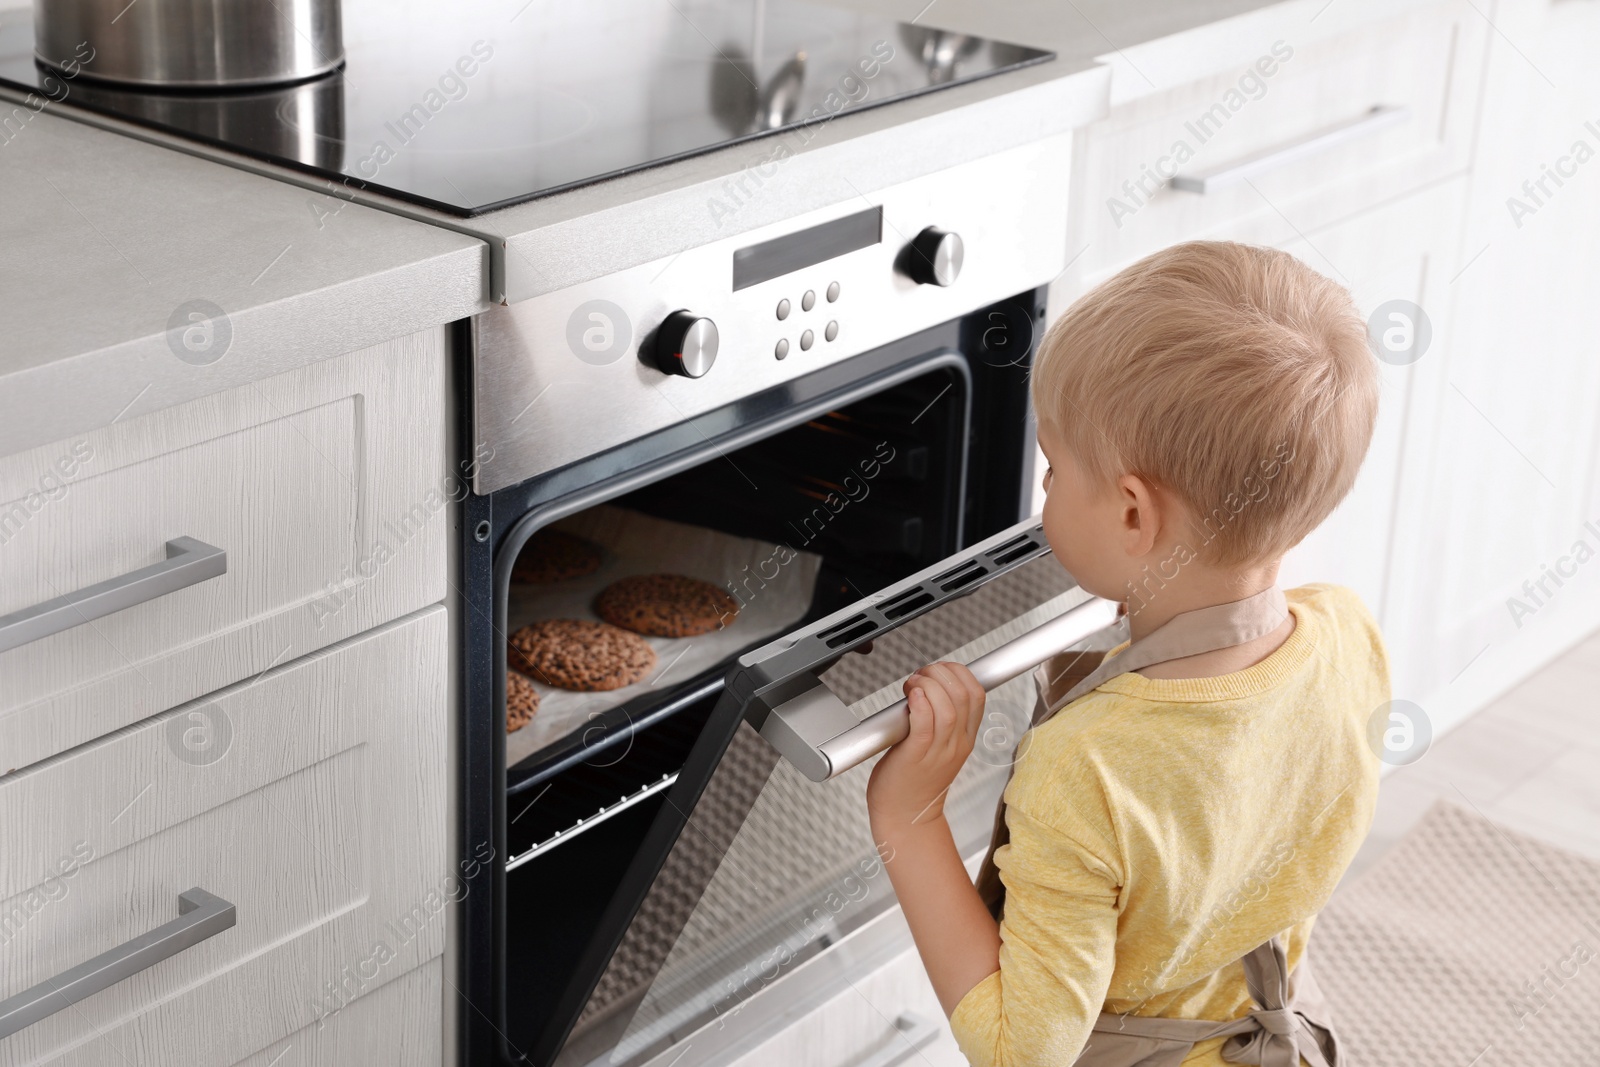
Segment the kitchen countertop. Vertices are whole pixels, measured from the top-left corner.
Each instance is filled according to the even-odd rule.
[[[58,117],[47,107],[0,145],[0,261],[0,456],[286,371],[296,365],[368,346],[472,314],[486,305],[486,248],[482,241],[354,204],[319,224],[307,190]],[[212,326],[213,362],[186,351],[182,359],[167,342],[169,320],[195,299],[222,308],[227,323]],[[221,329],[232,334],[220,349]]]
[[[467,220],[365,194],[330,217],[319,180],[281,168],[219,153],[111,120],[47,107],[0,148],[0,304],[8,322],[0,350],[0,456],[474,313],[496,302],[521,300],[820,207],[981,154],[1093,122],[1110,107],[1237,63],[1246,66],[1271,40],[1321,38],[1425,0],[1169,0],[1159,3],[949,0],[857,0],[853,6],[1056,50],[1058,60],[833,119],[729,220],[705,209],[728,180],[767,158],[765,141],[735,146]],[[192,299],[223,308],[232,339],[224,357],[201,367],[177,357],[168,342],[168,320]]]

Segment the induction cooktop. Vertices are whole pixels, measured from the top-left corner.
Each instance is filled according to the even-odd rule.
[[[582,0],[344,0],[344,68],[317,80],[263,91],[220,93],[132,90],[94,79],[92,57],[74,78],[35,64],[30,10],[0,12],[0,84],[37,94],[31,107],[84,108],[321,176],[333,187],[353,185],[466,217],[731,144],[767,137],[771,144],[751,145],[752,167],[803,147],[832,117],[1050,59],[1052,53],[797,0]]]

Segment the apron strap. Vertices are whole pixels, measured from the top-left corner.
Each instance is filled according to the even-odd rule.
[[[1049,720],[1056,712],[1113,677],[1155,664],[1241,644],[1273,632],[1283,621],[1289,611],[1283,591],[1275,586],[1242,600],[1181,613],[1105,661],[1057,699],[1047,700],[1041,695],[1052,691],[1050,672],[1061,678],[1084,654],[1063,655],[1046,662],[1037,675],[1041,696],[1036,701],[1031,719],[1034,727]],[[980,896],[997,921],[1000,917],[1005,892],[993,860],[996,849],[1009,841],[1003,795],[997,803],[990,845],[976,882]]]
[[[1046,721],[1062,708],[1114,677],[1156,664],[1236,646],[1269,634],[1281,625],[1288,613],[1286,597],[1276,585],[1242,600],[1181,613],[1144,637],[1130,644],[1118,654],[1110,657],[1058,699],[1046,705],[1042,718],[1036,714],[1034,726]]]

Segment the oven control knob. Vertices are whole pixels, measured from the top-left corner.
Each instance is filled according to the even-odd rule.
[[[902,260],[904,273],[917,283],[948,286],[955,282],[961,270],[964,256],[964,244],[959,234],[931,227],[921,231],[904,250]]]
[[[656,362],[659,369],[666,373],[698,378],[706,374],[714,364],[718,352],[719,336],[715,323],[709,318],[695,315],[685,310],[678,310],[668,316],[659,328],[655,344]]]

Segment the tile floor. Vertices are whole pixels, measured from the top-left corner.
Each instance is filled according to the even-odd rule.
[[[1359,875],[1419,820],[1438,797],[1476,810],[1507,828],[1600,859],[1600,635],[1600,631],[1441,738],[1419,761],[1384,776],[1373,826],[1346,879]]]

